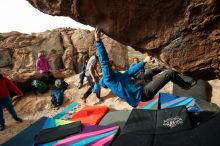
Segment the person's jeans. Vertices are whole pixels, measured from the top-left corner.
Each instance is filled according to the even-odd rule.
[[[84,93],[83,98],[87,98],[92,92],[92,90],[95,84],[93,81],[91,76],[86,76],[87,78],[87,80],[90,86],[86,92]],[[100,99],[100,92],[98,93],[96,93],[96,97]]]
[[[185,87],[188,83],[183,80],[175,71],[171,70],[166,70],[156,77],[156,79],[150,81],[152,78],[154,74],[145,74],[145,76],[143,76],[142,81],[143,87],[143,91],[141,101],[145,102],[146,101],[152,99],[157,92],[162,88],[170,81],[171,81],[181,87]]]
[[[80,79],[79,84],[82,85],[83,85],[85,75],[85,71],[81,72],[81,73],[79,77]]]
[[[153,77],[154,76],[160,73],[161,71],[162,73],[162,69],[160,68],[159,68],[155,67],[157,68],[147,69],[143,72],[145,73],[142,73],[140,78],[143,85],[144,83],[145,85],[152,81]]]
[[[12,104],[10,97],[6,97],[2,99],[0,99],[0,124],[3,125],[5,123],[3,115],[3,110],[5,106],[6,108],[13,118],[16,119],[17,117],[17,115]]]

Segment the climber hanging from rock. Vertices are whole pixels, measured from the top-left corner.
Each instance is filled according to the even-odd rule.
[[[132,81],[132,76],[136,74],[139,70],[143,69],[144,65],[148,62],[150,61],[150,57],[148,56],[142,61],[131,67],[126,71],[122,73],[115,71],[112,67],[108,57],[108,55],[105,48],[101,38],[101,32],[99,28],[96,28],[94,33],[96,42],[96,47],[98,55],[98,58],[101,66],[102,72],[102,77],[99,82],[99,83],[102,87],[111,89],[111,90],[114,94],[120,98],[124,99],[127,103],[133,107],[136,107],[139,103],[140,101],[144,102],[149,100],[153,98],[156,93],[170,81],[178,85],[184,89],[189,89],[196,84],[196,80],[192,80],[189,82],[185,82],[175,71],[171,70],[164,70],[163,72],[160,68],[146,70],[143,74],[141,78],[141,82],[139,83],[135,83],[133,79]],[[153,76],[159,73],[162,72],[154,80],[152,80]]]

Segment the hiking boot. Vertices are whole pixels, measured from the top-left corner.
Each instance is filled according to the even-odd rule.
[[[98,98],[99,100],[99,102],[103,102],[105,100],[102,98]]]
[[[82,99],[85,104],[86,102],[86,98],[82,97],[81,99]]]
[[[189,82],[187,82],[187,84],[183,87],[182,88],[182,89],[187,90],[188,90],[197,84],[197,80],[193,79]]]
[[[3,131],[5,129],[5,125],[3,124],[1,124],[0,127],[0,131]]]
[[[77,87],[79,89],[83,88],[82,87],[82,84],[80,82]]]
[[[14,119],[14,120],[21,123],[22,122],[24,121],[20,118],[18,117],[17,117],[15,118]]]

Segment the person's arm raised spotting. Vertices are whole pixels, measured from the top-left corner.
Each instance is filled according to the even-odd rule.
[[[128,70],[128,74],[131,76],[135,75],[139,70],[143,69],[146,63],[149,62],[150,62],[151,59],[148,55],[144,60],[135,65],[131,66]]]

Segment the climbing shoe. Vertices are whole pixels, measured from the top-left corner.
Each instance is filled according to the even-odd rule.
[[[197,84],[197,80],[193,79],[189,82],[187,82],[187,84],[183,87],[182,88],[186,90],[188,90]]]

